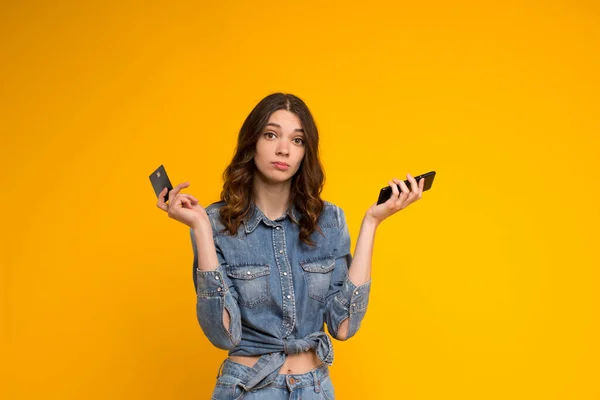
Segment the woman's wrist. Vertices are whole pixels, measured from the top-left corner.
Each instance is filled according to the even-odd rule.
[[[199,271],[207,272],[216,270],[219,265],[219,262],[215,247],[212,228],[210,221],[207,216],[206,218],[199,218],[194,224],[192,229],[196,248],[198,252],[198,263],[197,267]]]
[[[372,216],[367,212],[364,217],[362,222],[363,226],[367,228],[371,228],[372,230],[376,230],[376,229],[382,221],[378,221],[375,217]]]
[[[207,213],[203,212],[190,226],[194,231],[204,231],[207,229],[212,230],[211,224]]]

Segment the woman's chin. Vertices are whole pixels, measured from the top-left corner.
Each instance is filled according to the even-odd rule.
[[[259,179],[265,183],[273,185],[279,185],[287,182],[291,180],[292,176],[288,172],[278,171],[267,171],[266,174],[261,171],[257,170],[256,173]]]
[[[284,177],[286,178],[278,177],[271,177],[271,178],[267,180],[267,183],[275,185],[280,185],[285,184],[291,182],[291,177]]]

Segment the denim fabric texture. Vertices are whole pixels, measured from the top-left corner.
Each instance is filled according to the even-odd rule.
[[[333,362],[333,348],[330,338],[324,331],[324,322],[333,338],[337,336],[339,326],[345,319],[349,319],[348,339],[356,333],[366,312],[370,290],[370,281],[357,287],[348,278],[348,268],[351,262],[350,237],[344,214],[341,208],[327,201],[317,223],[322,232],[314,231],[310,238],[317,244],[314,248],[299,240],[299,215],[295,207],[291,207],[285,215],[270,221],[256,205],[251,216],[244,220],[234,237],[225,232],[218,211],[225,203],[217,202],[206,208],[211,223],[219,264],[215,271],[202,271],[197,268],[198,256],[193,230],[189,230],[194,254],[193,275],[197,298],[197,317],[203,331],[212,344],[219,348],[229,350],[229,356],[262,356],[254,368],[254,374],[244,385],[246,390],[267,385],[275,379],[288,354],[294,354],[314,349],[320,360],[329,365]],[[230,328],[226,329],[222,322],[224,308],[229,312],[231,319]]]
[[[334,391],[326,363],[306,374],[280,374],[267,386],[259,390],[245,391],[244,386],[252,372],[252,368],[227,360],[222,364],[222,370],[212,394],[211,400],[227,400],[231,399],[242,400],[271,400],[296,399],[301,400],[335,400]]]

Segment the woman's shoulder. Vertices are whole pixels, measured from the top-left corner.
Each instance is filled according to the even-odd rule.
[[[213,227],[213,234],[219,232],[220,232],[224,229],[224,225],[221,220],[219,212],[220,208],[226,204],[225,201],[218,201],[211,204],[205,208],[205,210]]]
[[[324,200],[324,208],[319,219],[318,224],[323,227],[340,227],[345,225],[345,215],[343,209],[339,206],[331,202]]]
[[[214,214],[219,212],[219,209],[225,205],[226,204],[225,201],[216,201],[218,202],[214,202],[205,208],[206,212],[210,214]]]

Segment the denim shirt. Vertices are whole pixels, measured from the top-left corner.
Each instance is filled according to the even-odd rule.
[[[193,275],[197,298],[197,317],[203,331],[211,343],[219,348],[229,350],[229,356],[263,356],[254,368],[259,370],[253,382],[247,383],[249,389],[262,382],[262,386],[269,383],[263,378],[277,373],[287,354],[294,354],[314,349],[321,361],[331,365],[333,358],[333,349],[330,339],[324,332],[324,322],[333,337],[337,337],[339,326],[345,319],[349,319],[348,339],[358,330],[367,308],[371,282],[356,287],[348,278],[348,268],[352,259],[350,251],[350,237],[343,210],[328,201],[317,222],[323,234],[315,230],[310,236],[316,245],[312,247],[300,241],[298,220],[300,216],[294,206],[279,218],[270,221],[256,205],[251,216],[244,220],[234,237],[226,233],[218,212],[225,202],[217,202],[206,208],[212,227],[214,242],[219,262],[215,271],[202,271],[198,269],[198,255],[193,230],[190,231],[194,256]],[[230,313],[230,329],[225,328],[222,318],[224,307]]]

